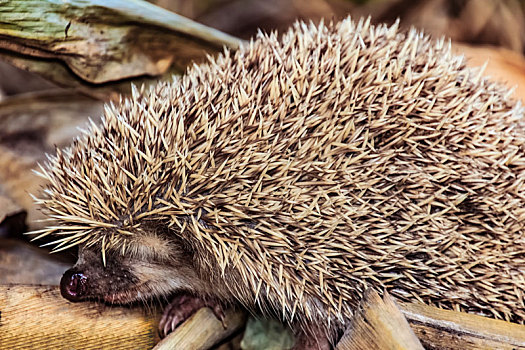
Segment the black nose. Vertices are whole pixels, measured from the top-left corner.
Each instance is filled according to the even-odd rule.
[[[86,294],[87,290],[87,277],[82,273],[72,269],[65,272],[61,279],[60,286],[61,293],[63,297],[71,301],[78,301],[83,299]]]

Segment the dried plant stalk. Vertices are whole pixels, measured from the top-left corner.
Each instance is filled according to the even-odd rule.
[[[57,286],[27,286],[23,285],[11,286],[0,286],[0,349],[21,349],[38,347],[40,349],[77,348],[81,345],[83,349],[151,349],[158,340],[156,322],[159,316],[155,313],[147,313],[137,307],[133,309],[93,303],[74,304],[61,297]]]

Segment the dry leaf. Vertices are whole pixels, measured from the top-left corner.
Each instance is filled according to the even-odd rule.
[[[62,85],[77,87],[81,86],[88,91],[92,84],[108,83],[141,76],[158,76],[168,72],[182,72],[190,62],[204,58],[206,54],[221,51],[223,46],[235,48],[241,43],[238,39],[143,1],[137,0],[102,0],[57,2],[50,0],[5,0],[0,8],[0,47],[3,51],[0,56],[18,67],[39,73]],[[118,90],[118,85],[111,87]]]

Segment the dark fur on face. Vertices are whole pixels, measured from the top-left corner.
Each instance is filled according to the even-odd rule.
[[[103,300],[107,302],[121,304],[148,300],[153,298],[165,296],[177,291],[185,291],[198,294],[207,294],[213,290],[205,279],[198,275],[191,252],[184,248],[182,244],[172,237],[170,241],[166,235],[157,234],[144,234],[129,240],[122,250],[107,250],[104,263],[98,246],[83,246],[79,248],[79,257],[76,265],[66,272],[61,281],[61,290],[64,297],[73,301],[92,299]]]

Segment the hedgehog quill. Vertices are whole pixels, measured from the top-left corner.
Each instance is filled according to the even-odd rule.
[[[524,110],[503,86],[484,79],[480,71],[467,68],[463,58],[453,55],[445,40],[435,41],[415,30],[399,31],[397,26],[371,25],[369,19],[357,22],[347,19],[333,25],[297,23],[282,36],[261,34],[234,53],[228,51],[204,64],[189,68],[186,75],[148,89],[134,90],[132,97],[106,107],[101,126],[94,125],[69,148],[58,152],[40,172],[50,183],[37,201],[55,224],[39,232],[39,236],[56,235],[55,251],[79,245],[79,262],[61,278],[62,294],[72,301],[96,298],[115,303],[128,303],[182,292],[197,305],[214,305],[219,315],[221,306],[240,305],[255,313],[279,319],[289,324],[300,337],[296,348],[328,348],[347,325],[365,289],[387,290],[397,298],[524,323],[525,317],[525,155]],[[168,307],[161,326],[169,332],[182,318],[176,307]]]

